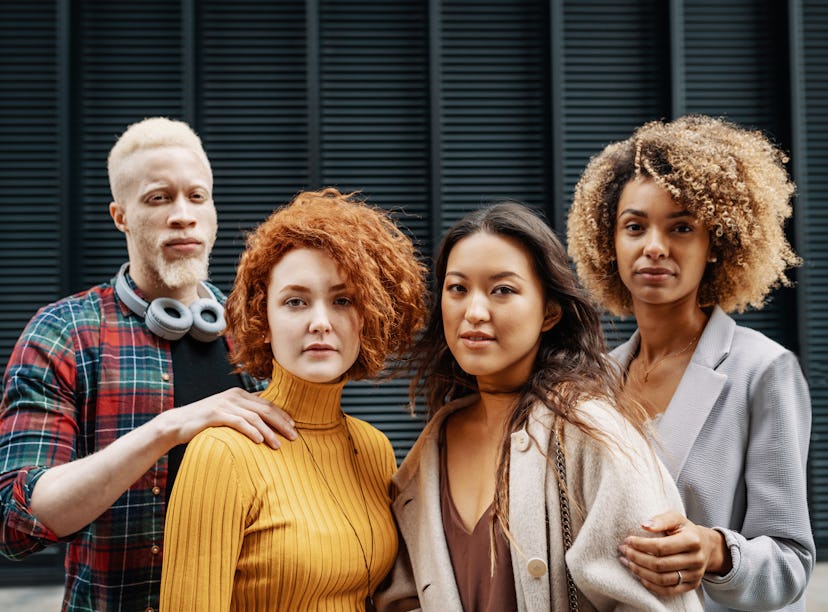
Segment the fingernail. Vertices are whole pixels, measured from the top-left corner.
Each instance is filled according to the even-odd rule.
[[[626,555],[626,546],[623,544],[622,544],[618,546],[618,550],[621,555]]]
[[[623,556],[619,557],[619,559],[620,563],[626,567],[629,567],[629,561],[624,557]]]
[[[653,527],[654,524],[653,521],[649,520],[642,523],[642,527],[649,528]]]

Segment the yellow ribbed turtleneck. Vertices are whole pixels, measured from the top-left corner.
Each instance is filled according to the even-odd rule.
[[[279,451],[257,443],[228,427],[206,429],[189,443],[167,509],[161,595],[161,611],[204,610],[286,611],[307,610],[351,611],[364,609],[370,567],[370,588],[372,592],[393,564],[397,549],[396,531],[389,507],[389,483],[396,466],[390,443],[383,434],[365,422],[343,415],[340,402],[344,382],[329,384],[310,383],[290,374],[274,362],[272,382],[261,395],[287,411],[294,419],[301,438],[291,442],[283,438]]]
[[[290,414],[298,427],[318,428],[336,426],[344,417],[341,407],[341,396],[346,380],[335,383],[313,383],[294,376],[275,361],[270,384],[260,395],[267,399]]]

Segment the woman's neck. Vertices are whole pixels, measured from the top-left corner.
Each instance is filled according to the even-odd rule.
[[[274,360],[271,381],[261,396],[287,412],[294,419],[297,427],[323,427],[338,423],[342,419],[341,394],[346,381],[345,376],[339,381],[331,383],[313,383],[293,375]]]
[[[493,432],[504,428],[510,417],[519,398],[518,392],[495,392],[479,391],[479,401],[472,407],[473,415],[469,415],[491,429]]]
[[[646,363],[652,363],[662,358],[666,355],[680,351],[689,344],[695,344],[700,337],[707,323],[709,316],[696,304],[691,307],[672,305],[666,306],[636,305],[634,312],[640,336],[640,341],[638,351],[638,357]]]

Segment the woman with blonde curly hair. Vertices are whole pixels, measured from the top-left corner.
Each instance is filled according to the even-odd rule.
[[[384,212],[331,188],[298,194],[291,204],[276,211],[250,235],[226,309],[228,330],[236,343],[231,358],[239,370],[272,380],[261,396],[282,407],[293,418],[299,438],[277,450],[253,442],[229,427],[207,429],[189,444],[170,501],[166,526],[166,545],[161,604],[165,610],[362,610],[393,563],[397,552],[397,535],[390,509],[389,484],[397,465],[389,440],[370,424],[343,414],[340,401],[345,382],[373,377],[383,370],[387,357],[405,350],[424,321],[424,268],[416,258],[413,245]]]
[[[771,289],[790,283],[785,270],[800,263],[784,235],[784,222],[791,214],[790,200],[795,189],[785,169],[786,156],[763,135],[721,119],[693,115],[666,122],[651,122],[639,127],[629,139],[611,144],[591,160],[578,183],[568,221],[569,250],[583,282],[596,300],[616,316],[635,315],[638,331],[612,353],[626,373],[625,391],[645,406],[659,435],[660,453],[681,491],[687,516],[672,512],[653,517],[642,526],[660,538],[627,537],[620,547],[620,559],[653,593],[672,594],[703,586],[707,609],[804,610],[803,595],[816,555],[806,501],[806,471],[811,415],[809,391],[795,355],[760,333],[738,325],[727,313],[762,307]]]

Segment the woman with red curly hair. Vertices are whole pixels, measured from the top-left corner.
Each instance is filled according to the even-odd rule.
[[[261,396],[284,408],[294,420],[299,439],[276,450],[253,442],[229,427],[208,429],[189,444],[168,508],[161,607],[167,610],[362,610],[393,563],[399,542],[390,509],[389,484],[397,465],[389,440],[370,424],[343,414],[340,399],[346,381],[366,379],[381,373],[389,356],[400,354],[412,342],[425,317],[423,269],[415,254],[414,246],[383,211],[331,188],[316,192],[301,192],[290,205],[275,211],[249,238],[226,309],[228,330],[236,343],[231,357],[238,370],[272,381]]]
[[[811,415],[808,387],[795,355],[760,333],[738,325],[727,313],[762,307],[772,287],[790,284],[785,271],[800,262],[783,233],[794,188],[785,168],[786,156],[763,134],[717,118],[690,115],[670,122],[650,122],[637,129],[629,139],[609,145],[591,160],[578,183],[568,221],[569,248],[579,275],[595,299],[615,315],[634,315],[639,328],[630,340],[612,352],[626,374],[625,392],[645,406],[659,435],[662,458],[676,481],[686,508],[686,517],[675,511],[650,518],[642,527],[659,537],[629,537],[620,545],[620,560],[654,593],[669,595],[703,586],[707,610],[804,610],[803,594],[814,563],[815,552],[806,499],[806,471]]]

